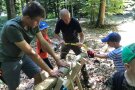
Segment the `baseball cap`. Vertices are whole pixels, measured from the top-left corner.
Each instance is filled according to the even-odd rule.
[[[122,53],[122,60],[124,63],[128,63],[134,59],[135,57],[135,43],[133,43],[123,48]]]
[[[49,26],[46,22],[42,21],[40,21],[39,26],[39,30],[43,30],[49,27]]]
[[[111,33],[104,38],[100,40],[103,42],[120,42],[121,38],[121,37],[118,33],[114,32]]]

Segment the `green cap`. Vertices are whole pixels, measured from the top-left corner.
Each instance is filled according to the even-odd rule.
[[[123,48],[122,55],[122,60],[124,63],[128,63],[132,61],[135,57],[135,43],[133,43]]]

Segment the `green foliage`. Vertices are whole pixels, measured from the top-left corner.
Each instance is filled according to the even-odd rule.
[[[48,19],[55,18],[55,14],[51,13],[48,13],[47,16]]]
[[[90,19],[90,23],[93,23],[94,25],[94,23],[97,19],[99,10],[100,2],[100,0],[88,0],[84,7],[83,6],[82,10],[84,13],[88,13],[88,16],[86,16]]]
[[[19,15],[22,13],[21,0],[16,0],[15,5],[16,14]]]
[[[93,25],[96,20],[97,20],[100,7],[100,4],[101,0],[87,0],[83,6],[79,11],[79,12],[84,13],[88,13],[88,16],[87,16],[90,20],[91,25],[93,22]],[[106,13],[110,15],[111,14],[112,15],[113,14],[122,13],[123,11],[124,4],[123,0],[106,0]]]
[[[106,9],[107,13],[113,15],[111,14],[123,13],[124,9],[123,11],[124,7],[124,1],[122,0],[108,0]]]
[[[97,20],[98,14],[99,12],[100,0],[36,0],[38,1],[43,5],[46,10],[47,14],[47,18],[54,18],[58,17],[59,10],[63,8],[67,8],[70,12],[73,10],[73,17],[82,18],[82,17],[89,18],[92,22]],[[124,3],[123,1],[125,0],[106,0],[106,13],[110,15],[120,13],[124,12],[123,11]],[[16,1],[15,4],[16,13],[17,15],[21,15],[23,6],[26,4],[26,0],[14,0]],[[6,9],[5,0],[0,0],[0,13],[1,11],[5,13],[6,13]]]
[[[5,0],[0,0],[0,14],[1,12],[6,13],[6,7]]]

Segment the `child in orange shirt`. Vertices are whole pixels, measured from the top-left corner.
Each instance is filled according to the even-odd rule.
[[[36,50],[37,52],[47,65],[52,69],[53,69],[53,67],[49,59],[48,58],[48,53],[43,51],[42,50],[40,42],[37,40],[37,46]],[[45,40],[49,42],[47,43],[52,43],[48,36],[47,31],[48,31],[48,27],[49,27],[47,23],[42,21],[39,23],[39,29],[41,32]]]

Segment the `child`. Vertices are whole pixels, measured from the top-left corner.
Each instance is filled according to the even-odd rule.
[[[106,54],[100,54],[94,53],[94,55],[90,55],[94,57],[104,58],[108,58],[112,60],[113,60],[115,67],[117,71],[119,71],[123,70],[121,71],[125,70],[124,63],[123,65],[122,58],[122,46],[120,45],[121,37],[118,33],[114,32],[111,33],[107,36],[104,38],[100,40],[103,42],[107,42],[108,46],[116,48],[114,50]],[[93,54],[92,52],[91,54]]]
[[[113,77],[110,78],[106,84],[109,89],[114,90],[135,90],[135,43],[133,43],[123,48],[122,55],[122,61],[123,61],[126,68],[127,69],[123,72],[121,72],[121,71],[114,74]]]
[[[41,45],[37,39],[37,49],[36,50],[37,52],[47,65],[52,69],[53,69],[53,67],[50,62],[48,58],[48,53],[43,51],[42,50]],[[49,27],[47,23],[42,21],[39,23],[39,28],[45,40],[49,42],[47,43],[52,43],[47,34],[48,28]]]

